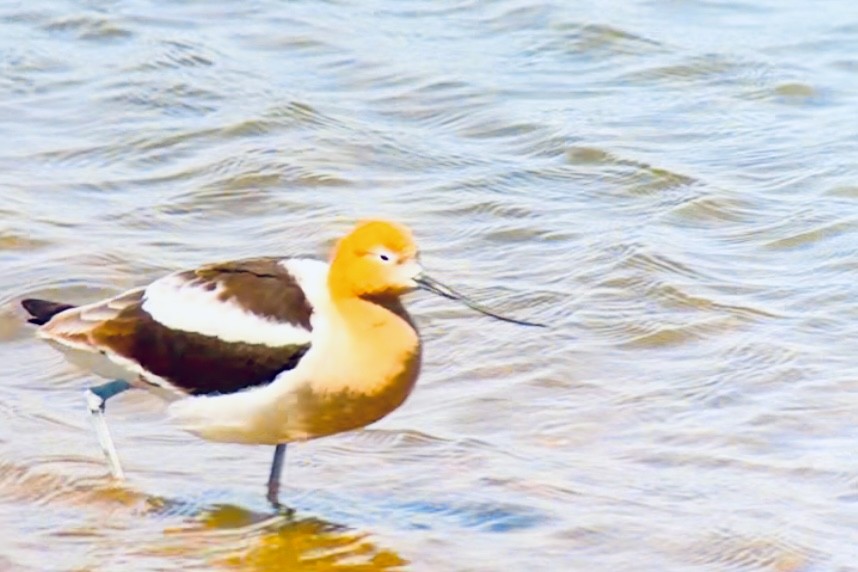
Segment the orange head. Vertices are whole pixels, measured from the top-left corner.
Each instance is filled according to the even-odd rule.
[[[421,275],[422,269],[417,260],[417,248],[410,230],[402,225],[385,221],[366,221],[360,223],[338,243],[333,252],[329,277],[329,286],[333,295],[342,298],[354,297],[399,296],[415,289],[419,286],[415,280]]]

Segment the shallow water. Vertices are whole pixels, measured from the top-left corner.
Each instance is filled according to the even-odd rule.
[[[620,2],[456,1],[171,2],[46,0],[0,4],[0,524],[0,570],[707,570],[787,572],[858,569],[858,288],[855,233],[858,228],[858,11],[851,2],[625,0]],[[356,218],[390,217],[413,226],[433,274],[506,313],[552,323],[551,331],[536,331],[481,318],[444,300],[415,295],[409,302],[426,338],[425,374],[408,404],[370,429],[290,448],[283,497],[295,514],[272,517],[262,495],[271,450],[205,443],[165,425],[162,404],[146,394],[129,394],[112,401],[108,417],[130,480],[120,488],[111,484],[85,412],[81,389],[90,382],[21,325],[16,300],[34,295],[82,303],[144,283],[164,272],[212,260],[269,253],[324,254]]]

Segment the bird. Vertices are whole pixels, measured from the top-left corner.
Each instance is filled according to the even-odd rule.
[[[104,416],[106,401],[130,389],[146,389],[167,401],[167,417],[181,429],[209,441],[275,446],[265,494],[272,506],[280,508],[279,495],[286,445],[362,428],[377,421],[402,405],[413,389],[421,371],[422,339],[400,297],[420,288],[459,302],[493,318],[528,326],[545,326],[496,314],[425,274],[411,230],[403,224],[382,220],[361,221],[333,247],[329,262],[305,257],[260,257],[213,263],[170,273],[145,286],[81,306],[33,298],[21,300],[38,337],[60,351],[68,361],[108,381],[85,389],[86,404],[111,475],[120,481],[125,476]]]

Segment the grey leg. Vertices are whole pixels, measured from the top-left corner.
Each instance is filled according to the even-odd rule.
[[[280,508],[279,498],[279,492],[281,476],[285,458],[286,448],[286,443],[276,445],[267,487],[268,487],[267,500],[276,508]]]
[[[111,397],[128,390],[131,386],[128,382],[121,380],[115,380],[98,386],[87,389],[85,393],[88,407],[93,421],[99,443],[106,458],[112,475],[116,479],[123,480],[124,476],[117,453],[104,418],[105,403]]]

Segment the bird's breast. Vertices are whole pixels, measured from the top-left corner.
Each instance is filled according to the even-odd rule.
[[[369,391],[364,380],[357,383],[338,383],[335,387],[325,387],[318,384],[308,384],[296,392],[296,404],[299,415],[299,425],[307,438],[314,438],[364,427],[382,418],[396,409],[405,401],[413,388],[419,375],[420,365],[419,345],[417,351],[395,367],[391,367],[381,379],[375,379]],[[356,379],[364,376],[358,369],[352,372]]]
[[[419,337],[411,325],[399,319],[376,330],[363,331],[356,335],[349,335],[347,329],[341,328],[324,343],[315,347],[310,370],[306,370],[307,381],[295,391],[299,425],[308,437],[312,438],[363,427],[380,419],[397,408],[407,399],[419,376],[421,363],[421,345]]]

